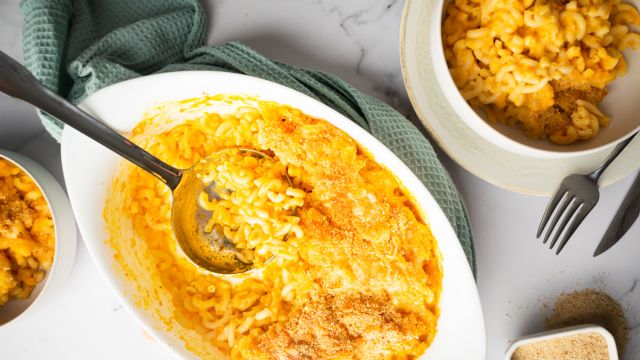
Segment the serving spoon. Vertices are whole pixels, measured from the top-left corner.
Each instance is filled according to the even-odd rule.
[[[138,146],[105,124],[43,86],[26,68],[0,50],[0,91],[6,94],[24,101],[51,115],[109,149],[163,181],[172,192],[171,222],[173,234],[184,254],[195,264],[209,271],[220,274],[236,274],[253,269],[253,263],[240,261],[245,258],[228,238],[215,226],[211,232],[204,231],[211,214],[198,205],[199,196],[205,190],[211,199],[219,197],[211,184],[205,184],[199,174],[204,174],[212,163],[221,152],[216,153],[204,159],[189,169],[178,169],[165,163]],[[250,152],[250,156],[267,157],[269,156],[254,150],[242,149],[226,149],[221,151]],[[290,178],[285,174],[286,179],[290,184]]]

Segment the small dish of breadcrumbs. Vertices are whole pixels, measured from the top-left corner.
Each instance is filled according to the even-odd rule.
[[[619,360],[614,337],[605,329],[599,326],[593,325],[586,325],[584,326],[578,326],[556,330],[535,335],[516,341],[510,348],[506,355],[505,360]]]

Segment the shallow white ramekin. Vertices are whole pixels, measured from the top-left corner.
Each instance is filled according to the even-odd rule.
[[[574,335],[592,333],[596,333],[603,336],[607,344],[610,360],[619,360],[619,358],[615,341],[611,333],[601,326],[588,324],[586,325],[579,325],[530,335],[519,339],[510,346],[505,355],[505,360],[511,360],[511,358],[516,349],[524,345],[540,341],[560,338]]]

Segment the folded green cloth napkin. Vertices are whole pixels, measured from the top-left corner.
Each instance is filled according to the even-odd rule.
[[[294,67],[268,59],[245,45],[235,42],[217,46],[207,46],[205,39],[206,19],[203,11],[196,0],[23,0],[21,7],[24,17],[24,63],[48,87],[76,103],[103,87],[125,80],[153,73],[186,70],[213,70],[237,72],[269,80],[287,86],[317,99],[339,111],[375,136],[409,166],[434,196],[450,221],[457,234],[471,266],[475,271],[475,262],[471,231],[463,203],[447,172],[437,158],[431,145],[411,123],[388,105],[372,97],[365,95],[331,74]],[[40,113],[45,128],[59,141],[64,124],[46,114]]]

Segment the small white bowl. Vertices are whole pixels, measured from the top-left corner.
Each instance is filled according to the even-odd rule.
[[[516,349],[524,345],[541,341],[560,338],[568,336],[583,334],[594,333],[601,335],[605,339],[607,346],[610,360],[619,360],[619,358],[615,341],[611,333],[601,326],[588,324],[586,325],[581,325],[564,328],[535,334],[521,338],[516,341],[510,346],[505,355],[505,360],[511,360],[511,358]]]
[[[43,280],[34,289],[30,297],[23,300],[13,299],[0,307],[0,333],[9,328],[13,325],[45,308],[48,302],[62,287],[71,270],[76,253],[77,235],[77,228],[70,203],[63,189],[56,179],[39,164],[25,156],[4,150],[0,150],[0,158],[8,160],[26,172],[35,182],[42,192],[51,210],[55,233],[55,251],[52,266]]]
[[[587,141],[579,141],[569,145],[558,145],[547,141],[528,138],[519,128],[498,123],[491,124],[485,120],[484,115],[475,111],[467,102],[459,91],[451,76],[444,54],[441,26],[446,10],[446,6],[451,0],[435,0],[431,17],[431,27],[429,31],[430,48],[437,81],[446,96],[447,100],[460,119],[480,136],[508,151],[528,156],[543,158],[563,158],[595,153],[613,145],[627,138],[640,129],[640,119],[637,115],[640,111],[640,104],[631,94],[640,94],[640,81],[636,81],[637,75],[640,71],[640,51],[623,51],[628,64],[628,71],[626,75],[619,77],[608,86],[609,93],[601,103],[600,107],[611,119],[611,124],[600,130],[596,137]],[[632,4],[640,9],[640,0],[623,0]]]

